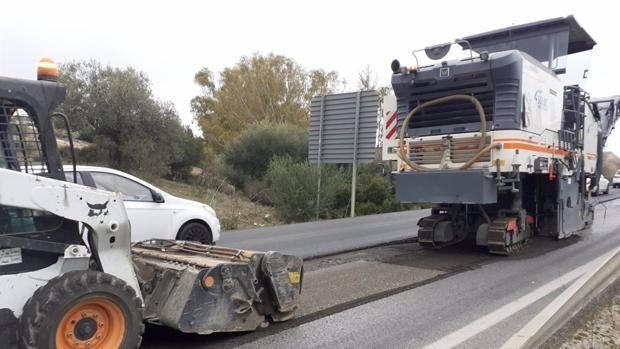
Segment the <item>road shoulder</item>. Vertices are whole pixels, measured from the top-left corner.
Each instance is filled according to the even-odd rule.
[[[609,286],[563,326],[563,328],[546,341],[542,348],[580,349],[599,348],[616,348],[620,347],[620,277],[614,283]]]

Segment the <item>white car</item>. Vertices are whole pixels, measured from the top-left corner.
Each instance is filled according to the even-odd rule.
[[[599,179],[598,185],[594,188],[592,190],[592,195],[595,195],[608,194],[610,189],[610,183],[602,174]],[[588,185],[589,183],[589,178],[588,180]]]
[[[77,183],[109,191],[120,192],[123,196],[125,205],[131,226],[132,241],[140,241],[150,239],[173,239],[195,241],[211,245],[220,239],[220,223],[214,210],[208,205],[198,202],[176,197],[156,187],[149,183],[124,172],[108,168],[89,166],[77,166]],[[73,166],[67,165],[64,169],[67,181],[74,182]]]
[[[618,170],[615,174],[613,178],[613,188],[620,188],[620,170]]]

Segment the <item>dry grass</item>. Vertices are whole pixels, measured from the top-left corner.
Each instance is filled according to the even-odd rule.
[[[587,318],[587,321],[581,326],[575,332],[559,349],[615,349],[620,348],[620,294],[616,291],[620,290],[620,278],[593,302],[593,309],[590,313],[587,308],[579,314]]]
[[[205,203],[213,207],[216,212],[224,230],[228,230],[246,228],[277,225],[282,223],[275,216],[275,212],[273,208],[254,203],[240,193],[226,194],[218,190],[211,189],[204,186],[190,184],[162,179],[154,179],[150,181],[172,195]]]

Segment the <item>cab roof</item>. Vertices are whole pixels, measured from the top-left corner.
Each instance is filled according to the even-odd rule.
[[[567,54],[571,54],[590,50],[596,45],[596,41],[581,27],[573,16],[569,16],[550,19],[518,25],[469,36],[462,38],[471,44],[472,49],[484,47],[511,40],[517,40],[567,30],[569,33],[568,50]],[[464,50],[469,48],[465,42],[460,43]]]

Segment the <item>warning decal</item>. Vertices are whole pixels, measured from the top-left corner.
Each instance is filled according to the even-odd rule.
[[[22,263],[22,258],[21,249],[19,248],[10,248],[8,249],[0,249],[0,266],[16,264],[18,264]]]

